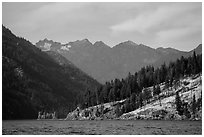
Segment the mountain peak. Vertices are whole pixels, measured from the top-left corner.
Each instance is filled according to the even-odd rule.
[[[44,42],[51,43],[55,43],[53,41],[48,39],[49,38],[43,38],[45,39],[38,41],[40,42]]]
[[[83,42],[87,42],[92,43],[86,38],[79,41]]]
[[[130,40],[123,42],[124,44],[133,45],[138,45],[136,43]]]
[[[117,47],[128,47],[126,46],[130,47],[134,47],[133,46],[135,47],[139,45],[137,44],[132,41],[129,40],[127,41],[122,42],[112,48]]]
[[[102,41],[97,41],[92,45],[99,47],[100,46],[104,46],[108,47],[108,45],[107,45]]]
[[[166,48],[160,47],[156,49],[157,51],[167,54],[172,53],[176,54],[180,52],[180,51],[170,47]]]
[[[79,42],[86,43],[91,43],[86,37],[85,39],[80,40],[76,40]]]
[[[199,50],[202,52],[202,44],[200,44],[194,49]]]
[[[81,40],[77,40],[73,42],[68,43],[71,44],[78,46],[91,46],[93,44],[87,39],[83,39]]]
[[[35,46],[39,48],[43,51],[49,51],[53,49],[55,49],[61,47],[61,43],[57,42],[52,41],[54,40],[49,40],[46,38],[43,40],[38,41],[35,45],[37,45]]]
[[[46,38],[45,37],[43,41],[50,41]]]
[[[52,40],[47,40],[49,39],[45,38],[42,40],[38,40],[40,41],[36,42],[36,46],[37,45],[40,43],[52,43]]]
[[[196,54],[202,54],[202,44],[199,44],[195,49],[191,50],[192,55],[195,50]]]
[[[90,41],[86,38],[82,40],[88,41]]]

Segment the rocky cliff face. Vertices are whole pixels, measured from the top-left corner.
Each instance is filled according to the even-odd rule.
[[[78,107],[72,112],[68,114],[66,119],[64,120],[98,120],[109,119],[113,119],[117,117],[116,114],[116,107],[119,103],[120,106],[124,105],[125,100],[121,100],[121,101],[112,102],[98,105],[96,106],[90,107],[82,110]]]
[[[151,100],[150,98],[150,103],[147,103],[143,106],[133,111],[126,113],[122,113],[124,114],[119,113],[125,106],[125,101],[127,100],[124,100],[102,104],[84,109],[85,110],[81,110],[79,107],[74,111],[68,114],[66,120],[90,120],[113,119],[123,119],[127,120],[146,119],[153,119],[162,120],[160,119],[169,120],[187,120],[185,119],[194,120],[201,120],[202,118],[202,106],[199,108],[197,108],[195,113],[192,112],[191,107],[193,100],[193,95],[195,95],[195,99],[198,103],[198,100],[202,99],[201,90],[202,92],[202,76],[200,73],[199,75],[195,75],[190,77],[186,77],[182,79],[180,79],[178,83],[169,88],[165,88],[165,87],[164,83],[160,84],[160,87],[162,91],[159,96],[154,96]],[[176,111],[175,97],[176,92],[178,92],[182,102],[184,102],[188,107],[187,111],[189,112],[188,118],[185,114],[181,115],[180,116],[177,110]],[[153,90],[153,87],[149,87],[149,89]]]

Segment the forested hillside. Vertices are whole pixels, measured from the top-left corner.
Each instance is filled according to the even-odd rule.
[[[55,54],[51,56],[57,56],[58,60],[54,59],[46,53],[43,52],[37,48],[28,41],[23,38],[18,37],[13,34],[10,30],[2,26],[2,97],[3,119],[36,119],[39,111],[47,113],[51,113],[56,112],[57,118],[65,117],[67,113],[75,108],[77,104],[75,101],[77,95],[83,93],[87,88],[93,90],[100,84],[96,81],[77,68],[71,63],[64,58],[59,55]]]
[[[94,91],[88,90],[84,97],[84,103],[78,107],[72,112],[68,114],[66,120],[88,120],[115,119],[129,119],[133,120],[142,119],[182,120],[202,120],[202,55],[196,55],[194,51],[193,56],[186,58],[182,57],[175,62],[172,62],[167,66],[164,64],[160,67],[156,69],[150,66],[144,67],[138,72],[133,75],[129,74],[126,78],[121,80],[117,79],[113,81],[109,82]]]
[[[160,88],[159,84],[164,82],[165,83],[165,87],[171,87],[179,82],[176,82],[181,78],[185,76],[189,76],[194,75],[200,73],[202,73],[202,54],[198,54],[197,56],[195,52],[193,52],[193,55],[187,58],[182,57],[174,62],[170,62],[168,66],[164,63],[164,64],[157,68],[155,68],[152,66],[148,66],[144,67],[139,71],[134,74],[130,74],[124,79],[117,79],[107,82],[102,86],[100,86],[97,90],[91,91],[92,90],[87,90],[87,91],[83,98],[84,102],[85,103],[81,104],[82,108],[96,105],[97,104],[105,103],[115,101],[126,99],[126,104],[130,104],[126,111],[128,112],[142,106],[144,101],[148,101],[151,97],[155,95],[159,95],[161,91]],[[153,86],[153,95],[148,89],[142,90],[147,87],[150,87]]]

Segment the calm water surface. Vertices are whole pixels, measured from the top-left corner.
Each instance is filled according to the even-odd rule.
[[[2,124],[2,134],[23,134],[27,135],[34,134],[53,134],[57,135],[62,134],[75,134],[82,135],[86,134],[90,135],[92,134],[101,135],[99,134],[106,135],[118,134],[125,135],[129,135],[133,134],[142,135],[149,134],[147,135],[157,134],[161,135],[165,134],[170,135],[176,135],[183,134],[188,135],[197,134],[201,135],[202,133],[202,121],[168,121],[146,120],[142,120],[132,121],[124,120],[90,121],[71,121],[49,120],[51,121],[45,120],[39,120],[41,121],[35,120],[12,120],[4,121],[3,119]]]

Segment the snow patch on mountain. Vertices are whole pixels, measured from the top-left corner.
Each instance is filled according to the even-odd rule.
[[[71,47],[71,45],[65,45],[60,48],[62,50],[69,51]]]
[[[49,51],[51,47],[52,44],[48,43],[44,43],[44,45],[40,46],[42,49],[42,51]]]

